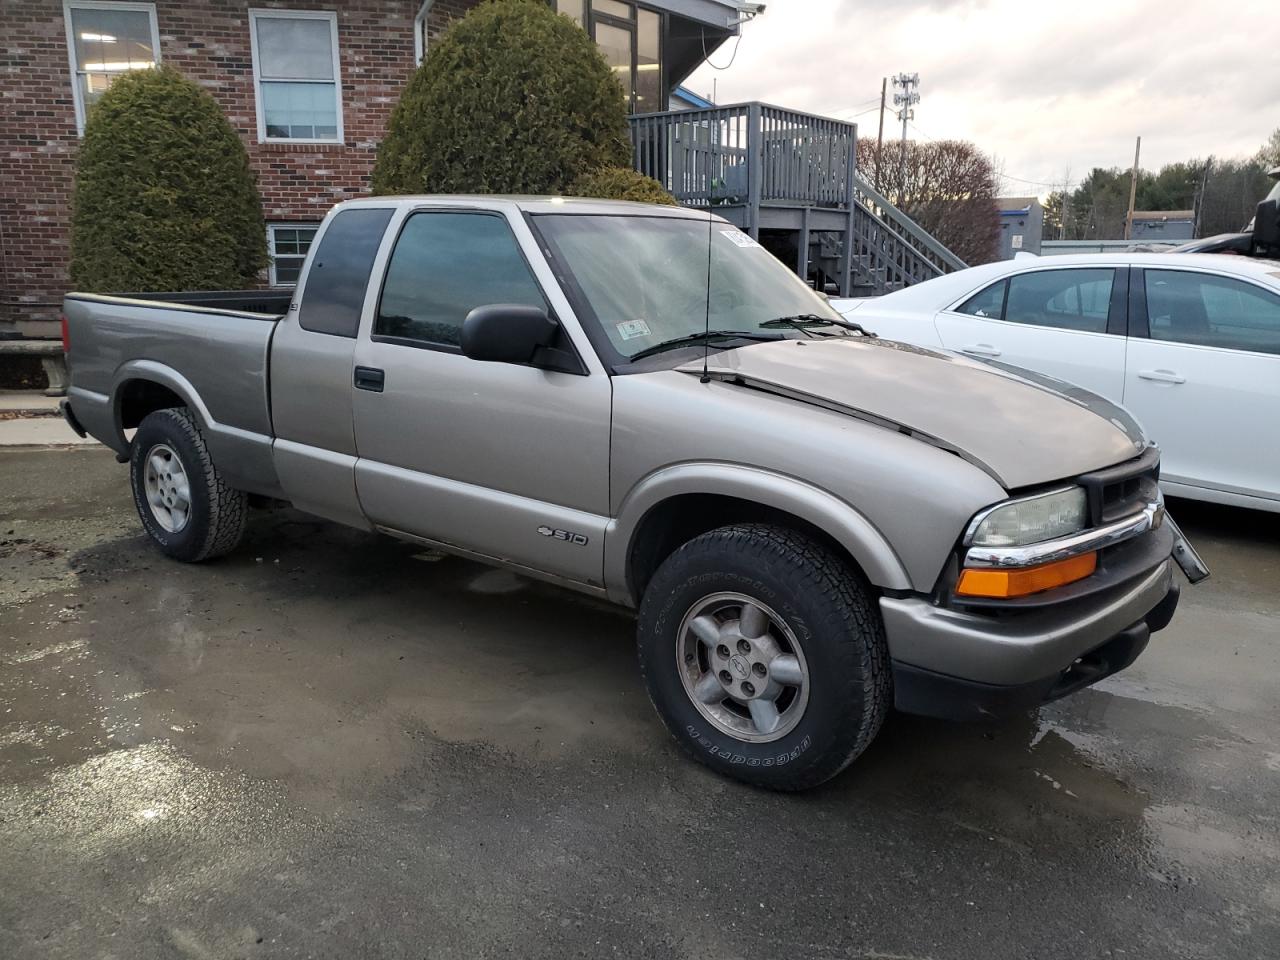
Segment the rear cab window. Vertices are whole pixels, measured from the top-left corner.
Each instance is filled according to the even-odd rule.
[[[298,313],[299,326],[306,331],[355,339],[374,260],[393,212],[392,208],[371,208],[357,207],[338,211],[324,228],[319,245],[313,252],[311,263],[304,278],[304,285]]]

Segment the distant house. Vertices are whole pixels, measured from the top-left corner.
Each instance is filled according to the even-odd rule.
[[[691,90],[683,86],[678,86],[672,93],[669,99],[669,110],[709,109],[715,106],[714,102],[695,93]]]
[[[1133,215],[1131,240],[1135,242],[1180,242],[1193,239],[1195,230],[1195,212],[1191,210],[1179,210],[1175,211],[1136,211]]]
[[[1036,197],[1015,197],[1011,198],[997,198],[996,202],[1000,217],[999,259],[1006,260],[1012,259],[1017,253],[1026,252],[1038,255],[1041,251],[1043,232],[1044,209]]]

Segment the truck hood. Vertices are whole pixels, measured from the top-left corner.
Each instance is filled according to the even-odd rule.
[[[896,342],[847,337],[761,343],[711,354],[706,370],[711,378],[837,411],[904,432],[959,455],[979,466],[1009,490],[1058,480],[1123,462],[1140,454],[1148,445],[1141,428],[1125,410],[1088,391],[1024,370],[978,362],[953,354]],[[678,367],[681,372],[701,375],[701,360]]]

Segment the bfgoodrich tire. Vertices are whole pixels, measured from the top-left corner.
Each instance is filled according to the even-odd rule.
[[[228,486],[214,466],[197,421],[186,407],[157,410],[143,419],[134,436],[131,449],[130,476],[135,505],[147,534],[166,555],[182,561],[197,562],[227,553],[239,543],[247,520],[247,495]]]
[[[768,525],[742,524],[715,529],[684,544],[663,563],[647,587],[638,616],[639,663],[653,703],[675,739],[698,760],[721,773],[760,787],[799,791],[822,783],[842,771],[865,749],[880,728],[891,701],[891,680],[883,625],[870,590],[859,573],[825,546],[792,530]]]

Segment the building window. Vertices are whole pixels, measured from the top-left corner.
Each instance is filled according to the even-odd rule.
[[[270,273],[271,286],[287,287],[296,285],[308,251],[318,229],[318,224],[273,224],[268,227],[268,242],[271,262]]]
[[[343,138],[336,13],[283,10],[250,10],[250,22],[259,140],[291,142],[341,142]]]
[[[153,67],[159,62],[159,38],[154,4],[103,2],[96,0],[68,0],[63,6],[73,86],[73,96],[78,132],[83,133],[86,111],[103,93],[115,77],[128,70]]]
[[[666,109],[666,94],[661,67],[662,14],[622,0],[554,0],[554,7],[558,12],[568,15],[587,28],[623,87],[629,109],[634,113],[658,112]]]

